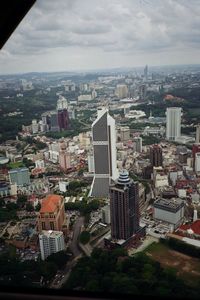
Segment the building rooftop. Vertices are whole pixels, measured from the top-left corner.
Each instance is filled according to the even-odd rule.
[[[197,220],[191,224],[187,224],[183,225],[180,226],[179,229],[185,231],[192,230],[194,234],[200,235],[200,220]]]
[[[20,168],[18,168],[10,170],[9,171],[8,173],[14,173],[24,171],[28,171],[28,168],[24,167]]]
[[[63,232],[61,231],[45,230],[43,230],[40,235],[44,235],[48,237],[49,239],[50,237],[53,238],[58,237],[63,235]]]
[[[63,197],[59,195],[55,195],[51,194],[53,195],[48,195],[47,197],[43,199],[42,204],[40,211],[40,213],[48,213],[52,212],[52,213],[56,211],[57,207],[60,202],[62,198]]]
[[[157,207],[165,209],[178,209],[183,202],[182,200],[175,198],[169,199],[165,199],[161,198],[157,200],[154,203],[154,207]]]

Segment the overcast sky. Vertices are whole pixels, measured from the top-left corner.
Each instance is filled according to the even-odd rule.
[[[200,63],[200,0],[195,0],[38,0],[22,21],[3,48],[0,53],[0,73],[16,73],[36,71],[65,71],[104,68],[142,66],[146,64],[151,65],[181,64]]]

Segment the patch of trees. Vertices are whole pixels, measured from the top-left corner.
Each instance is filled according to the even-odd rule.
[[[181,279],[177,278],[175,270],[171,268],[163,269],[159,262],[154,261],[144,254],[140,253],[134,257],[128,257],[127,252],[123,249],[119,248],[112,251],[106,251],[95,247],[90,257],[82,257],[72,271],[68,280],[64,288],[71,289],[77,289],[83,291],[111,293],[114,295],[121,294],[128,294],[150,296],[166,296],[168,297],[176,295],[178,297],[184,296],[185,297],[198,297],[199,290],[194,290],[186,285]]]
[[[63,269],[68,261],[70,257],[66,251],[61,251],[51,255],[44,261],[26,260],[28,261],[21,262],[16,252],[16,248],[11,245],[6,253],[0,254],[0,275],[1,279],[0,281],[0,285],[7,286],[31,286],[40,287],[39,283],[42,276],[44,283],[50,280],[54,277],[56,273],[59,269]]]
[[[52,263],[56,264],[57,268],[59,269],[63,269],[66,265],[67,261],[68,263],[69,257],[69,256],[66,251],[59,251],[59,252],[51,254],[51,255],[47,257],[46,261],[48,262],[52,262]]]
[[[85,216],[93,211],[97,210],[100,206],[101,204],[99,200],[97,199],[95,199],[89,202],[86,201],[88,200],[83,199],[82,201],[78,201],[65,203],[65,209],[68,210],[78,210],[81,214]]]
[[[174,238],[169,237],[168,239],[160,239],[160,242],[166,245],[174,250],[175,250],[190,256],[200,258],[200,248],[197,247],[193,245],[191,245],[181,241]]]
[[[80,181],[76,180],[75,181],[71,181],[69,184],[69,186],[67,192],[64,194],[67,196],[75,196],[79,195],[82,191],[82,187],[83,188],[88,186],[88,183],[84,181]]]
[[[142,137],[142,141],[143,145],[147,145],[156,144],[160,142],[161,140],[161,139],[153,135],[145,136],[143,135]]]
[[[17,215],[16,211],[17,212],[18,205],[14,203],[9,203],[5,204],[4,200],[1,200],[0,203],[0,222],[7,222],[11,220],[16,220],[18,219]]]
[[[82,231],[80,235],[79,239],[82,244],[87,244],[89,242],[90,238],[90,233],[87,231]]]

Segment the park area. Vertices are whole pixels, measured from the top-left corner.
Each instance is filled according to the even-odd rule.
[[[189,256],[176,251],[172,250],[167,246],[160,243],[155,243],[151,244],[148,248],[146,248],[144,252],[151,258],[159,262],[164,268],[167,267],[174,268],[177,272],[177,276],[184,280],[186,284],[191,285],[189,286],[195,287],[199,285],[200,279],[200,259]]]

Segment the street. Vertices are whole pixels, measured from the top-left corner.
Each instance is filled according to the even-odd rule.
[[[81,230],[81,228],[84,223],[84,217],[81,216],[80,218],[79,216],[75,224],[74,225],[73,231],[73,235],[71,243],[69,246],[69,247],[73,254],[75,258],[81,254],[82,254],[82,253],[78,246],[78,237]]]
[[[69,246],[69,247],[73,254],[74,258],[67,263],[65,269],[57,273],[54,279],[50,285],[50,288],[54,288],[58,289],[62,287],[62,286],[67,280],[68,279],[72,269],[76,264],[79,258],[82,257],[82,251],[79,249],[78,244],[78,239],[81,228],[84,223],[84,217],[80,216],[82,217],[79,217],[74,225],[73,231],[73,235],[71,243]]]

